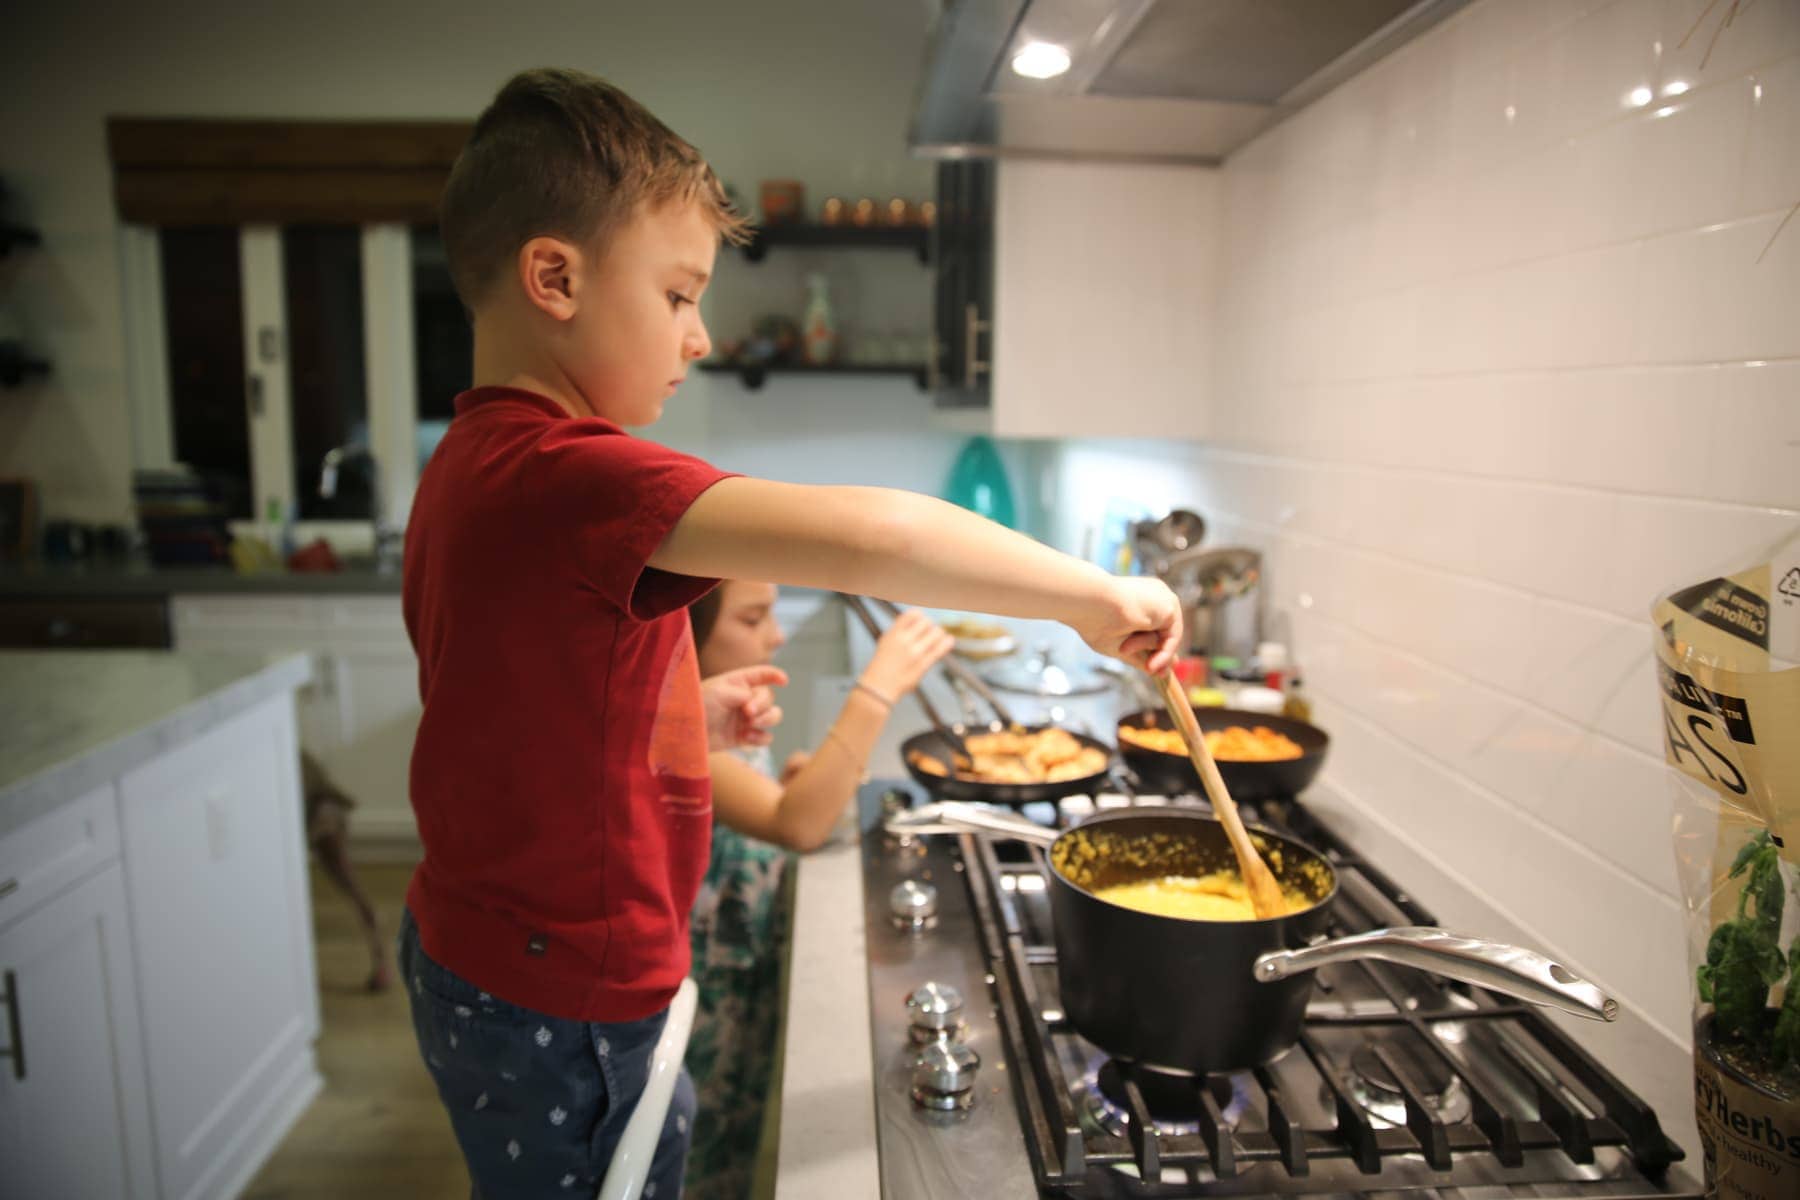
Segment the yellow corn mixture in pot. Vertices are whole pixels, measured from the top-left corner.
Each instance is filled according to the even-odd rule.
[[[1246,885],[1237,871],[1221,870],[1202,876],[1170,875],[1100,888],[1092,893],[1099,899],[1127,908],[1159,916],[1202,921],[1248,921],[1257,919]],[[1294,890],[1283,887],[1284,916],[1311,907],[1314,901]]]

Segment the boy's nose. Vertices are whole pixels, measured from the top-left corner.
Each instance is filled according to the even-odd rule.
[[[687,338],[684,347],[687,357],[694,360],[705,358],[710,351],[711,345],[710,338],[703,322],[696,322],[695,332]]]

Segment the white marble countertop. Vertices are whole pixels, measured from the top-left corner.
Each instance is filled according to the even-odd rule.
[[[181,743],[275,693],[299,687],[311,678],[311,660],[296,654],[184,653],[162,651],[0,651],[0,836]]]
[[[860,844],[854,833],[855,802],[828,846],[798,859],[781,1092],[781,1116],[776,1185],[777,1200],[839,1200],[846,1197],[877,1197],[880,1193]]]

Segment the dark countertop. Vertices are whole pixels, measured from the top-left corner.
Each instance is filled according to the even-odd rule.
[[[399,570],[377,572],[371,564],[352,561],[345,569],[335,572],[302,572],[283,569],[241,574],[227,566],[158,567],[142,562],[67,564],[23,564],[0,567],[0,598],[110,598],[202,593],[254,594],[261,593],[369,594],[398,594],[402,584]]]

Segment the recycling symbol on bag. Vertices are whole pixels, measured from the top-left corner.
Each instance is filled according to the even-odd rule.
[[[1778,589],[1781,594],[1793,600],[1800,600],[1800,567],[1794,567],[1789,570],[1780,582]]]

